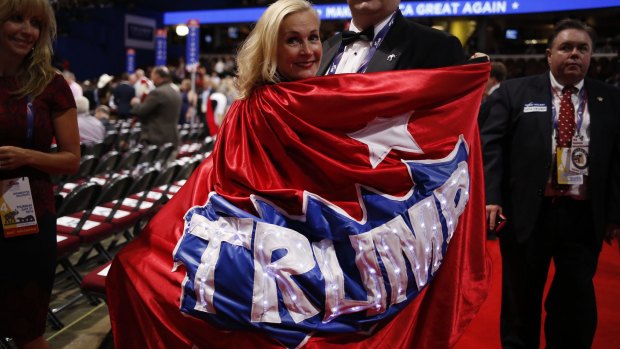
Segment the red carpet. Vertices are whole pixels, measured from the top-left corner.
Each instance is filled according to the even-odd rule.
[[[620,348],[620,254],[617,241],[611,247],[605,243],[600,257],[597,274],[594,280],[597,298],[598,310],[598,326],[592,349],[599,349]],[[501,297],[501,260],[498,241],[488,241],[487,246],[493,265],[491,290],[488,298],[475,318],[455,347],[457,349],[500,348],[499,329],[499,316]],[[543,337],[541,343],[541,347],[545,346]]]

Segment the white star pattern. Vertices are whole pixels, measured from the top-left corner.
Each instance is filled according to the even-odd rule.
[[[422,150],[407,129],[408,122],[411,114],[403,114],[403,115],[386,118],[378,117],[371,121],[364,128],[346,135],[367,145],[369,149],[369,160],[373,169],[377,167],[382,162],[392,149],[396,149],[416,153],[423,154]]]
[[[520,4],[519,3],[515,1],[515,2],[512,3],[512,9],[515,10],[519,9]]]
[[[575,87],[571,86],[567,86],[563,89],[560,104],[560,111],[558,119],[558,139],[557,143],[558,147],[570,147],[572,137],[575,131],[576,124],[575,121],[575,109],[571,99],[573,93],[577,92]]]

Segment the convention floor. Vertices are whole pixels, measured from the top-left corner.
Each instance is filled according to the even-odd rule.
[[[80,296],[79,288],[65,275],[61,274],[57,279],[52,297],[51,308],[59,308],[72,299],[80,297],[55,314],[64,325],[62,329],[54,329],[50,323],[45,336],[53,349],[114,349],[107,307],[103,301],[93,306],[86,297]],[[618,295],[618,267],[620,263],[618,256],[618,247],[615,242],[613,246],[605,246],[599,265],[599,269],[595,281],[599,302],[600,322],[593,348],[604,348],[617,347],[616,330],[620,324],[620,310],[615,300]],[[501,264],[496,241],[488,241],[487,246],[495,267],[493,281],[492,294],[486,302],[478,315],[457,344],[457,348],[499,348],[499,344],[497,319],[499,308],[499,275],[501,268]],[[78,271],[84,275],[98,265],[104,262],[100,259],[91,257],[88,262],[78,266]],[[77,260],[79,253],[73,257]]]
[[[55,314],[64,326],[58,330],[49,322],[45,336],[53,349],[114,349],[111,333],[107,306],[101,299],[98,304],[93,304],[86,297],[82,296],[78,286],[66,274],[61,273],[57,276],[50,306],[51,309],[60,309]],[[91,252],[91,257],[84,263],[77,267],[78,272],[83,276],[96,267],[106,262]],[[76,263],[84,250],[73,255],[72,262]],[[106,241],[103,246],[108,246],[112,241]],[[61,267],[57,270],[61,272]]]

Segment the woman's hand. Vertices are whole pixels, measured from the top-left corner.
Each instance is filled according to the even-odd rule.
[[[29,165],[31,157],[31,152],[30,150],[13,146],[0,146],[0,170],[4,171],[9,170],[13,170],[23,166]]]

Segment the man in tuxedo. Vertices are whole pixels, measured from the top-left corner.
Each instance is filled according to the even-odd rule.
[[[553,281],[544,304],[547,314],[544,327],[547,348],[590,348],[596,328],[597,312],[592,279],[595,273],[602,242],[617,235],[620,216],[620,90],[585,76],[590,64],[594,39],[593,30],[579,21],[568,19],[557,23],[548,42],[547,56],[550,72],[534,76],[505,81],[493,95],[489,116],[481,127],[486,185],[487,216],[491,230],[495,227],[498,217],[506,217],[505,227],[499,234],[503,268],[500,331],[503,348],[539,348],[542,297],[551,259],[556,267]]]
[[[457,38],[443,32],[406,20],[398,8],[401,0],[347,0],[352,16],[352,20],[348,31],[340,33],[325,41],[323,45],[323,57],[319,68],[318,75],[362,72],[372,72],[421,68],[431,68],[461,64],[465,62],[465,55],[461,44]],[[352,34],[356,32],[360,35]]]

